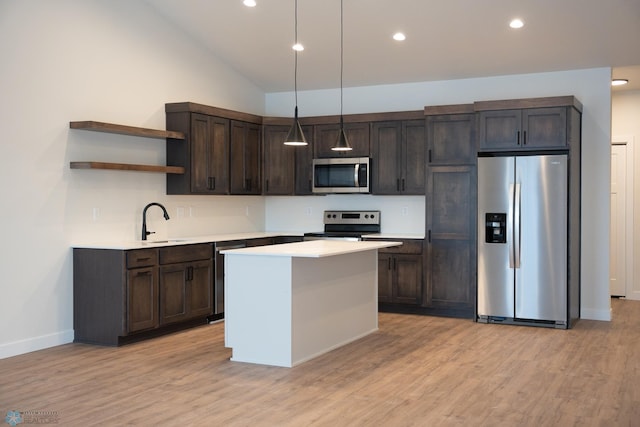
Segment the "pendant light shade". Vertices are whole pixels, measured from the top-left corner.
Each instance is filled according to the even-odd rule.
[[[305,137],[298,119],[298,108],[296,104],[295,110],[294,123],[289,131],[284,143],[285,145],[298,146],[303,146],[308,144]]]
[[[297,32],[298,24],[298,2],[295,0],[295,43],[293,48],[295,53],[294,82],[295,103],[294,120],[291,128],[284,142],[285,145],[296,146],[304,146],[308,144],[305,137],[298,119],[297,90],[297,67],[298,51],[301,50],[301,46],[298,42],[298,30]]]
[[[340,5],[340,41],[341,39],[340,53],[341,57],[340,58],[340,129],[338,137],[336,143],[332,148],[333,151],[350,151],[353,149],[349,143],[344,130],[343,109],[343,39],[343,0],[341,0]]]

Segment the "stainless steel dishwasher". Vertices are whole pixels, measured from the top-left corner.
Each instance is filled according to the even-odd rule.
[[[214,243],[215,261],[215,272],[214,295],[214,313],[210,320],[214,321],[224,318],[224,256],[221,251],[232,249],[237,249],[246,247],[246,241],[242,240],[237,240],[235,241],[223,241]]]

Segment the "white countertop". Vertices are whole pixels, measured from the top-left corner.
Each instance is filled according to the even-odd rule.
[[[377,249],[402,245],[402,242],[386,241],[353,241],[331,240],[315,240],[311,241],[283,244],[237,249],[233,249],[222,251],[223,254],[238,255],[257,255],[264,256],[295,257],[318,258]]]
[[[116,240],[112,241],[93,241],[77,242],[71,245],[74,248],[104,249],[127,250],[140,249],[157,247],[185,245],[203,243],[211,243],[225,241],[230,241],[281,236],[302,236],[304,233],[296,232],[244,232],[242,233],[233,233],[206,235],[189,237],[178,237],[158,241],[150,240],[144,241],[140,240],[120,241]],[[384,233],[363,235],[363,238],[372,239],[424,239],[424,235],[414,234]]]
[[[281,236],[301,236],[303,233],[273,232],[245,232],[243,233],[237,233],[219,234],[190,237],[181,237],[158,241],[149,240],[145,241],[140,240],[122,241],[83,242],[74,243],[71,247],[76,248],[105,249],[128,250],[160,247],[167,246],[173,246],[203,243],[211,243],[225,241],[230,241]]]

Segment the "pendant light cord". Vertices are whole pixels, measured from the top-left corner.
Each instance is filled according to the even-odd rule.
[[[294,56],[295,60],[294,71],[294,85],[295,101],[296,117],[297,115],[297,106],[298,102],[297,93],[297,79],[298,57],[298,50],[294,48]],[[295,45],[299,44],[298,43],[298,0],[295,0],[295,17],[294,21],[295,25],[294,35],[295,41]]]
[[[342,128],[343,118],[343,0],[339,3],[341,4],[340,13],[340,36],[341,44],[340,51],[341,55],[340,64],[340,106],[341,126]]]

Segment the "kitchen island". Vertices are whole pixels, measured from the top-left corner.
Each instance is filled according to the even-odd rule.
[[[398,241],[344,241],[318,240],[304,242],[230,250],[225,252],[225,346],[232,349],[232,361],[291,367],[372,333],[378,329],[377,279],[378,273],[377,249],[402,245]]]

